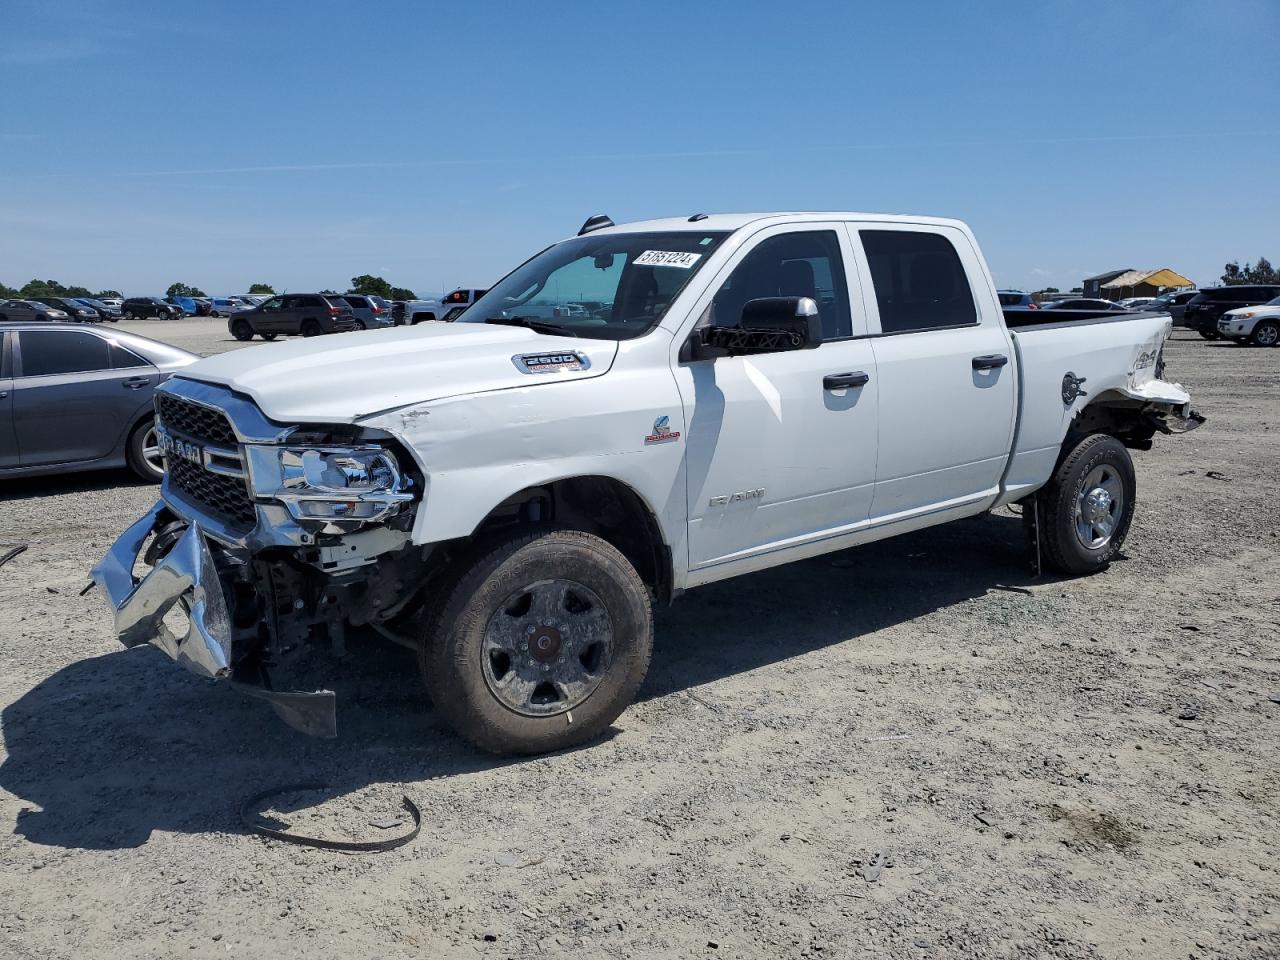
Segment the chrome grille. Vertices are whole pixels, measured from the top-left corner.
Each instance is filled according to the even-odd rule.
[[[228,525],[246,532],[256,525],[256,512],[248,493],[245,479],[211,472],[199,465],[177,457],[167,458],[166,465],[169,482],[184,496]]]
[[[238,441],[229,421],[220,411],[158,392],[156,396],[157,414],[162,424],[168,429],[201,443],[234,449],[238,446]]]
[[[256,511],[248,487],[238,440],[227,417],[219,410],[159,392],[156,396],[157,419],[163,431],[199,445],[201,449],[200,463],[178,456],[166,456],[166,469],[169,485],[188,501],[224,524],[241,532],[249,532],[256,524]]]

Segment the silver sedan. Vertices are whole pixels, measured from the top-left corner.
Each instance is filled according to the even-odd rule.
[[[153,390],[175,372],[199,359],[196,355],[141,336],[73,323],[53,322],[10,322],[0,323],[0,477],[33,474],[50,474],[127,466],[146,481],[158,482],[164,474],[163,458],[154,425]]]

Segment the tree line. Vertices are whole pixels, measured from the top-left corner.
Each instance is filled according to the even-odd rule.
[[[124,295],[118,291],[110,289],[93,292],[87,287],[74,285],[66,286],[57,281],[33,279],[19,288],[12,288],[0,282],[0,299],[31,299],[48,296],[96,298],[120,298]],[[382,297],[389,300],[409,300],[417,298],[413,290],[393,285],[382,277],[371,275],[362,275],[351,278],[351,286],[345,293]],[[204,297],[209,296],[200,288],[176,281],[166,289],[165,296]],[[246,293],[256,295],[273,295],[277,292],[272,285],[264,283],[252,283]],[[338,294],[337,290],[322,290],[326,294]]]

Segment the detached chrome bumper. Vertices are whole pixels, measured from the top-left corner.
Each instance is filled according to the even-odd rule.
[[[130,527],[118,539],[91,571],[92,578],[105,592],[111,605],[115,629],[122,643],[129,648],[150,642],[195,675],[231,681],[236,690],[267,701],[287,724],[311,736],[336,736],[335,698],[332,691],[280,692],[233,680],[232,625],[229,609],[205,534],[197,523],[189,525],[170,549],[142,579],[132,574],[143,544],[168,511],[162,500]],[[185,635],[178,636],[163,622],[166,615],[180,603],[190,624]]]

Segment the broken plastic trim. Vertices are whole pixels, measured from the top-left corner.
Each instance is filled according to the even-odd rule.
[[[399,837],[381,841],[342,841],[308,837],[270,828],[253,821],[254,810],[262,801],[281,794],[293,792],[327,790],[329,785],[321,783],[304,783],[272,788],[255,795],[244,802],[240,810],[241,821],[251,832],[276,840],[323,849],[348,852],[381,852],[391,850],[408,843],[419,835],[421,827],[421,814],[416,805],[404,794],[401,799],[403,807],[413,820],[413,829],[408,833]]]

